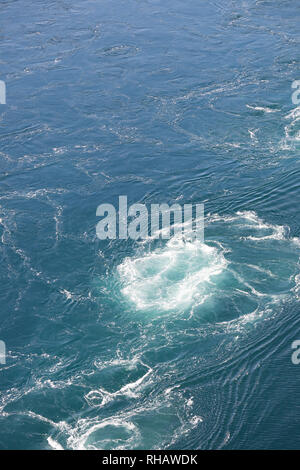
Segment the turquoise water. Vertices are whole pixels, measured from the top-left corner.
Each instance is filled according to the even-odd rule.
[[[291,343],[300,338],[299,301],[300,264],[299,183],[300,111],[292,101],[292,81],[299,79],[299,4],[297,0],[191,1],[41,1],[0,1],[0,80],[6,81],[7,105],[0,105],[0,220],[1,280],[0,339],[6,343],[7,363],[0,366],[0,448],[59,449],[205,449],[300,448],[300,366],[293,365]],[[169,240],[99,240],[96,236],[96,207],[104,202],[118,205],[118,195],[128,195],[128,203],[205,203],[205,242],[174,237]]]

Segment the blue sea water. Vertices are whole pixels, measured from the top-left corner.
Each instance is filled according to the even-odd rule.
[[[0,105],[0,221],[1,279],[0,338],[7,346],[6,364],[0,365],[0,449],[268,449],[300,447],[300,367],[291,362],[291,342],[300,339],[300,231],[299,214],[300,192],[300,110],[292,101],[292,82],[300,78],[299,0],[269,0],[84,0],[36,1],[0,0],[0,80],[6,81],[6,105]],[[136,242],[121,240],[100,241],[96,236],[96,208],[101,203],[117,204],[119,195],[128,195],[128,203],[205,203],[205,243],[170,240]]]

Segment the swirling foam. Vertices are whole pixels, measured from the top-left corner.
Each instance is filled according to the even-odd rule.
[[[285,136],[282,141],[282,145],[284,149],[293,149],[299,143],[300,139],[300,107],[298,106],[288,113],[285,117],[285,119],[290,121],[284,128],[285,132]]]
[[[135,257],[125,259],[117,268],[121,293],[137,311],[168,312],[188,311],[192,313],[198,312],[205,318],[213,318],[217,321],[229,320],[264,309],[270,304],[294,294],[297,283],[299,251],[298,239],[290,238],[288,227],[267,223],[250,210],[227,216],[211,215],[206,218],[205,243],[195,240],[188,240],[183,237],[173,237],[162,247],[152,249],[150,240],[150,252],[145,252]]]
[[[128,258],[118,267],[119,274],[124,284],[122,291],[136,306],[140,310],[158,309],[164,311],[189,307],[196,299],[200,302],[204,301],[208,284],[213,282],[213,277],[221,273],[225,268],[227,263],[222,253],[216,247],[210,246],[197,240],[193,241],[187,241],[182,238],[174,237],[167,242],[166,246],[142,257],[134,259]]]

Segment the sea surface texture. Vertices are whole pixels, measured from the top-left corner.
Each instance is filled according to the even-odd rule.
[[[292,364],[292,342],[300,339],[300,221],[300,106],[292,102],[293,82],[300,79],[300,0],[52,0],[0,0],[0,79],[6,83],[6,104],[0,104],[0,340],[6,344],[6,364],[0,364],[0,449],[253,449],[300,448],[300,365]],[[117,208],[119,195],[127,195],[129,203],[205,204],[205,242],[193,239],[99,240],[96,235],[98,205],[109,202]]]

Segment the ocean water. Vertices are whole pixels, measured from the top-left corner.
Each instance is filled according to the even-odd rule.
[[[6,364],[0,365],[0,449],[291,449],[300,448],[300,366],[292,364],[292,342],[300,338],[300,218],[300,108],[292,102],[292,82],[300,78],[299,0],[163,0],[64,0],[44,1],[0,0],[0,80],[6,81],[6,105],[0,105],[0,228],[1,276],[0,339],[6,343]],[[101,203],[117,204],[119,195],[128,195],[128,203],[205,203],[205,241],[176,239],[154,241],[99,240],[96,236],[96,208]]]

